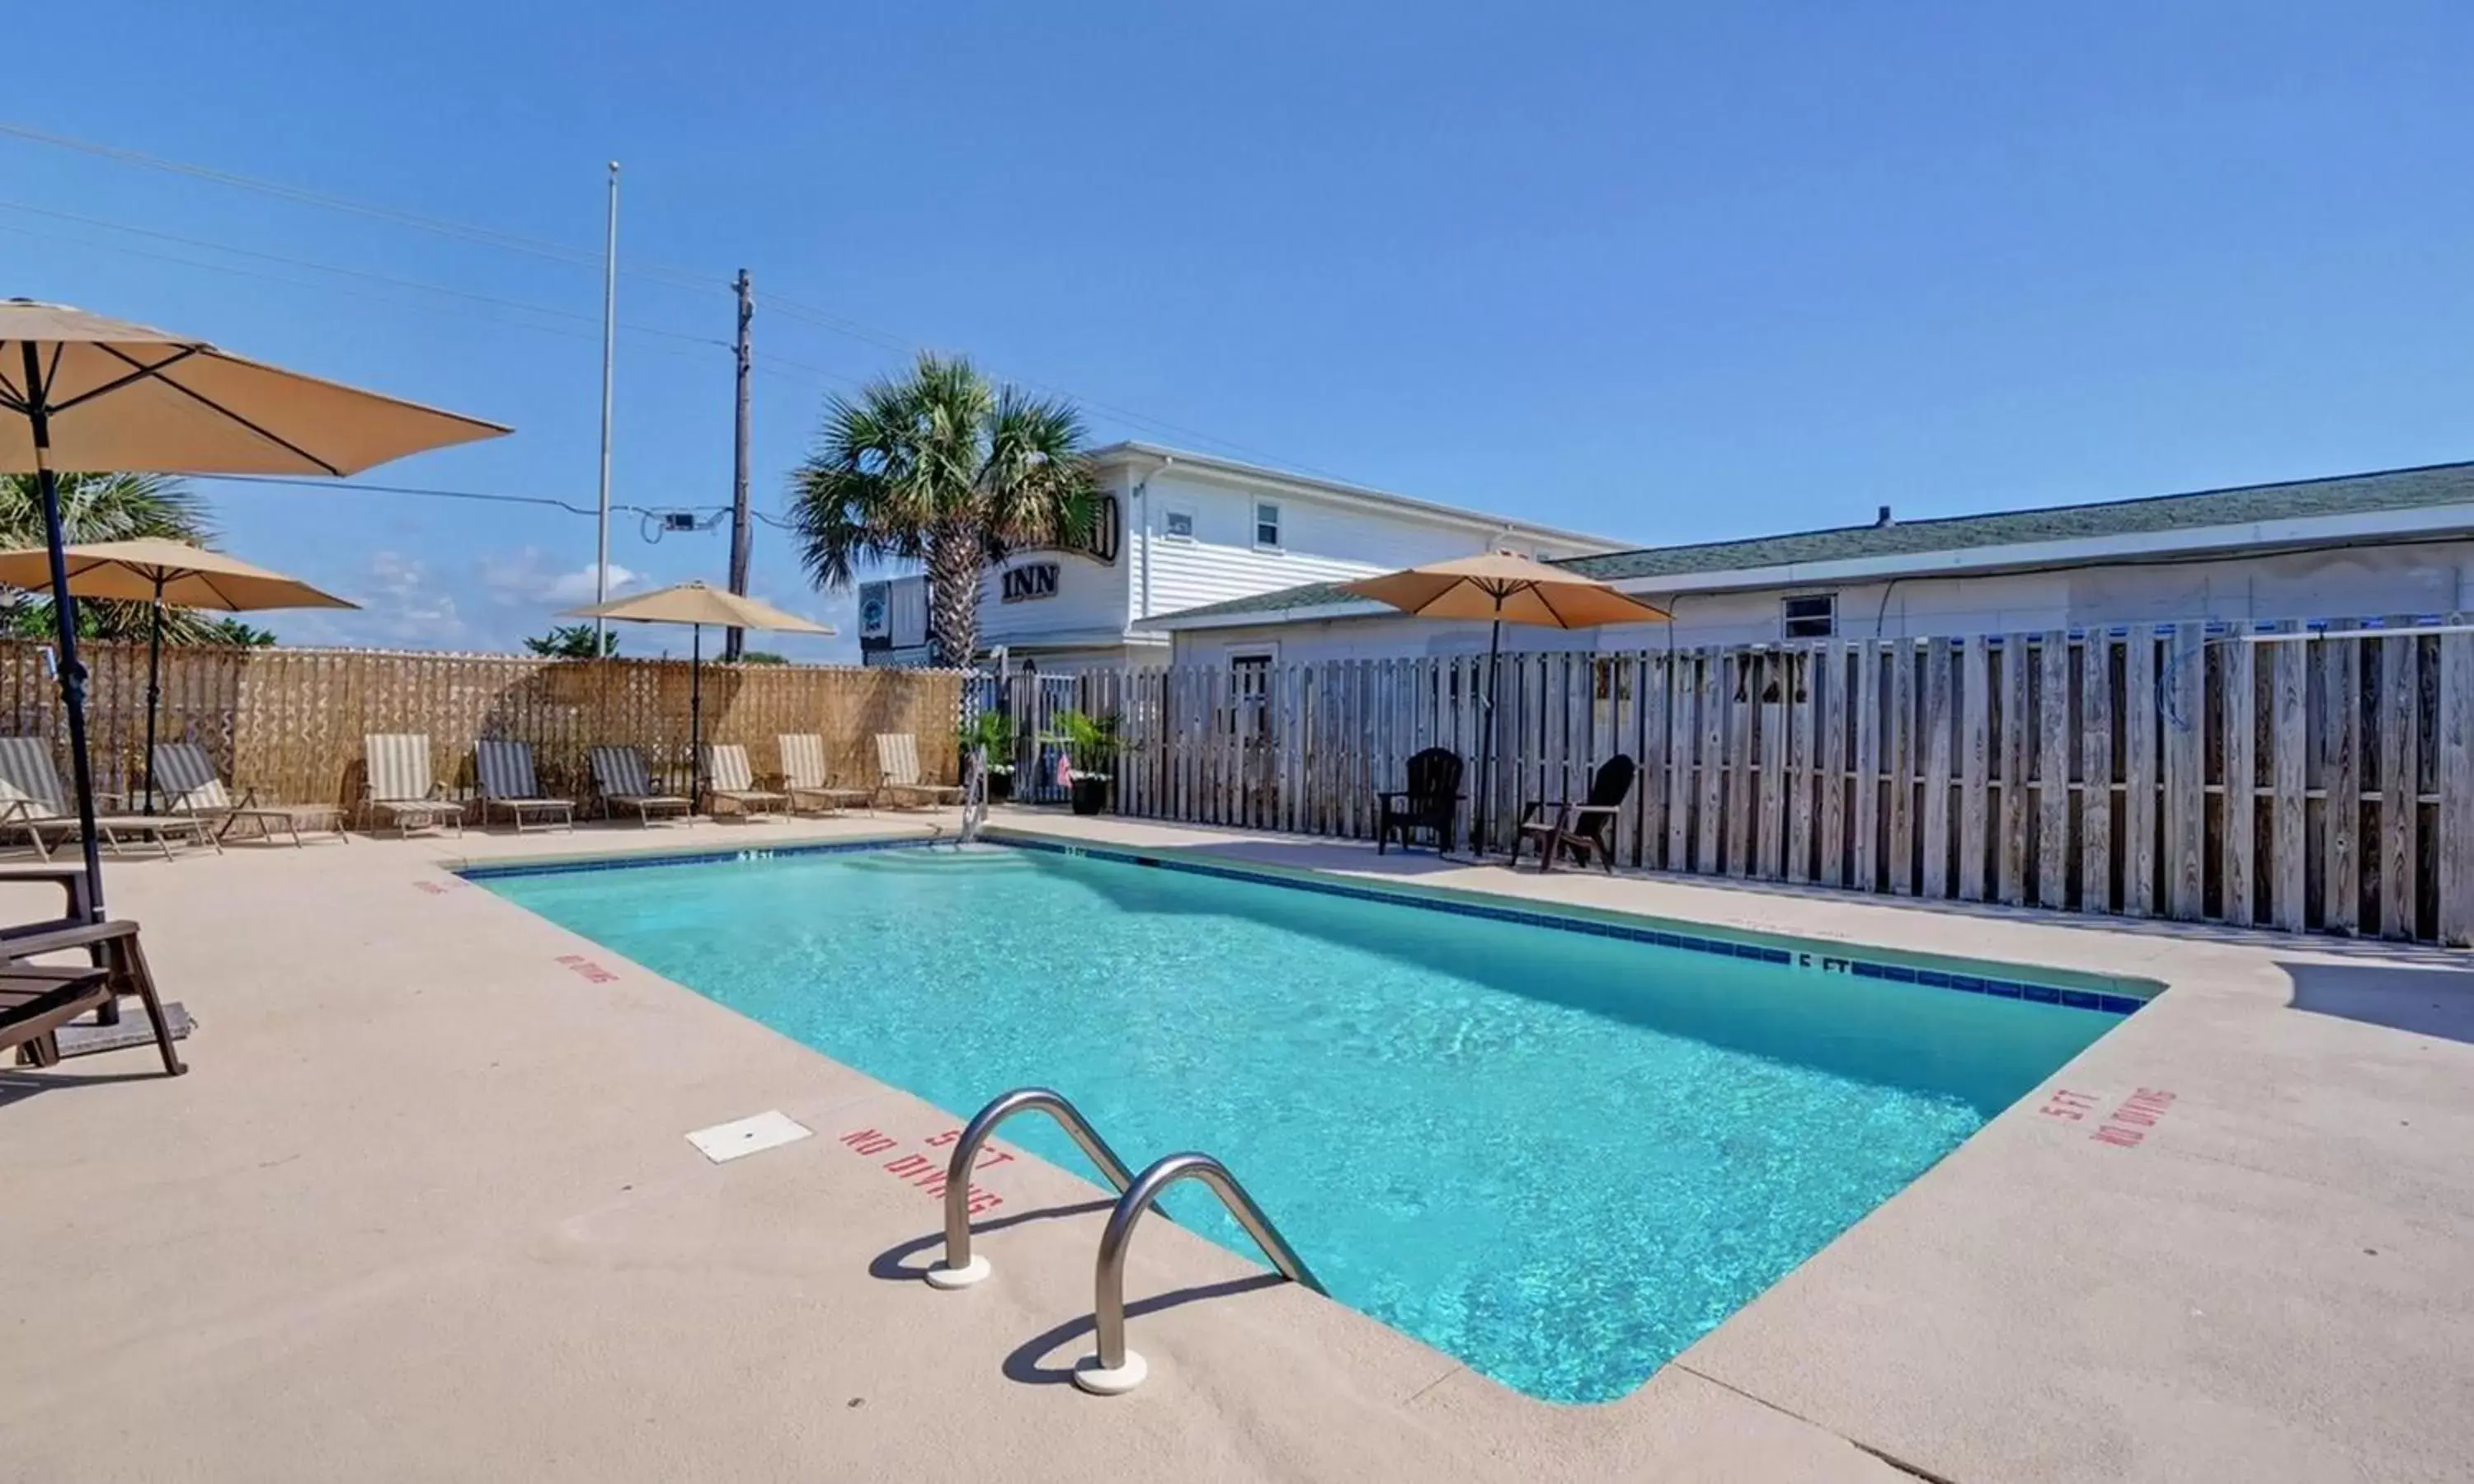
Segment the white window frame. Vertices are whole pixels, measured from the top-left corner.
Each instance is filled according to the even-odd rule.
[[[1188,508],[1169,507],[1162,511],[1161,539],[1190,543],[1196,539],[1195,532],[1196,518],[1194,511]],[[1172,529],[1173,523],[1180,519],[1184,522],[1186,529],[1181,532]]]
[[[1783,640],[1836,638],[1837,590],[1783,594],[1781,600],[1781,633]],[[1792,604],[1809,603],[1818,600],[1829,604],[1828,615],[1829,632],[1817,634],[1794,633],[1792,626],[1798,622],[1813,622],[1813,615],[1797,616],[1791,610]]]
[[[1254,548],[1259,551],[1275,552],[1284,551],[1284,515],[1280,501],[1257,498],[1252,502],[1251,516]],[[1265,525],[1270,526],[1274,539],[1268,542],[1262,539]],[[1263,514],[1267,509],[1272,513],[1271,519],[1266,521]]]

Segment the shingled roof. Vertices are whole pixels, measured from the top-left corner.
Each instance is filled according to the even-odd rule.
[[[1633,550],[1571,559],[1553,563],[1600,580],[1629,583],[1856,560],[1918,556],[1977,548],[2195,530],[2343,515],[2474,504],[2474,461],[2285,483],[2039,509],[1815,530],[1763,538]],[[1330,584],[1309,584],[1163,615],[1174,620],[1309,609],[1360,601]]]

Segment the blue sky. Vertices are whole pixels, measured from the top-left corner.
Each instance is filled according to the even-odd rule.
[[[621,338],[615,497],[625,504],[715,506],[729,497],[731,271],[757,278],[756,503],[772,511],[830,393],[932,344],[1082,397],[1098,438],[1148,437],[1657,544],[1862,520],[1883,502],[1910,516],[2118,496],[2474,457],[2474,197],[2464,168],[2474,8],[2440,3],[1548,5],[941,6],[294,6],[44,7],[12,19],[12,47],[110,82],[80,88],[21,77],[0,120],[594,251],[607,158],[625,162],[621,262],[659,271],[621,279]],[[597,432],[598,269],[0,136],[0,288],[200,333],[245,353],[514,423],[516,437],[392,465],[369,479],[592,501]],[[278,616],[287,639],[504,648],[590,584],[593,522],[546,509],[213,485],[229,547],[367,602],[366,614]],[[612,560],[646,582],[722,576],[723,532],[645,539],[619,518]],[[755,590],[846,629],[795,654],[848,653],[848,598],[809,592],[781,532],[759,527]],[[556,317],[342,276],[197,243],[355,269],[560,311]]]

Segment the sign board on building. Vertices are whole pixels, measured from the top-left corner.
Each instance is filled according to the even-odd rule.
[[[1037,562],[1010,568],[1002,573],[1002,601],[1008,603],[1041,600],[1055,597],[1057,591],[1058,564],[1055,562]]]
[[[891,641],[888,585],[885,581],[860,584],[858,597],[860,636],[862,648],[889,646]]]

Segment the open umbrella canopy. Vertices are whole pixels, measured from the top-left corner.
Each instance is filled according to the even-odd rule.
[[[1506,621],[1566,629],[1670,619],[1667,612],[1589,577],[1512,554],[1496,552],[1435,562],[1342,585],[1342,589],[1425,618],[1491,621],[1485,727],[1470,848],[1479,854],[1486,849],[1486,807],[1492,789],[1494,722],[1502,623]]]
[[[747,597],[710,587],[700,581],[692,581],[641,594],[569,610],[560,616],[588,617],[828,634],[837,631]]]
[[[158,600],[171,607],[233,611],[302,608],[353,609],[358,606],[285,575],[252,565],[229,555],[168,539],[144,539],[70,546],[63,549],[71,594],[76,596],[147,603]],[[48,586],[50,575],[48,547],[0,552],[0,585],[36,590]]]
[[[503,435],[507,427],[303,375],[230,354],[204,341],[61,305],[13,299],[0,303],[0,410],[16,416],[0,419],[0,471],[38,475],[59,651],[58,671],[91,910],[102,915],[103,892],[84,699],[85,672],[79,657],[57,478],[59,471],[347,475],[415,452]]]
[[[685,624],[691,627],[691,799],[702,795],[700,654],[701,628],[709,626],[833,635],[836,630],[740,595],[710,587],[701,581],[691,581],[638,595],[568,610],[560,616]]]
[[[1419,616],[1441,619],[1498,620],[1568,629],[1668,619],[1667,612],[1628,595],[1600,581],[1509,553],[1491,553],[1408,568],[1343,585],[1343,589]]]
[[[504,426],[281,370],[222,351],[203,341],[63,306],[15,299],[0,301],[0,405],[21,416],[0,420],[0,470],[136,471],[347,475],[419,451],[505,435]],[[39,400],[48,421],[48,457],[38,462],[29,409]],[[22,364],[30,352],[36,368],[31,377]]]

